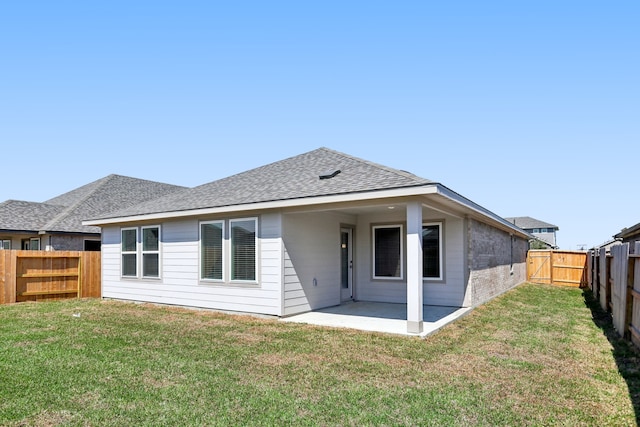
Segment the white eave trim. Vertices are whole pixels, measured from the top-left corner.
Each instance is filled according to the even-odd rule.
[[[166,212],[102,219],[86,220],[81,223],[86,226],[96,226],[141,221],[157,220],[169,218],[177,218],[238,212],[260,210],[275,209],[326,204],[392,198],[397,197],[418,196],[438,193],[438,183],[421,186],[378,191],[302,198],[235,205],[219,207]]]
[[[449,189],[439,184],[437,194],[463,206],[477,214],[485,218],[487,218],[499,224],[504,228],[509,230],[525,238],[529,239],[533,237],[513,224],[493,213]]]

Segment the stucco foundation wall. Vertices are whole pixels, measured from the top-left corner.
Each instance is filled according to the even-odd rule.
[[[512,236],[508,233],[470,218],[468,222],[468,256],[469,276],[467,290],[465,298],[465,306],[474,306],[483,303],[525,281],[526,277],[526,255],[529,244],[526,240]]]

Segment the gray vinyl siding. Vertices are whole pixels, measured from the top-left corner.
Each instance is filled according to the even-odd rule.
[[[532,233],[534,236],[552,245],[552,246],[556,246],[556,239],[555,232],[549,233],[551,232],[546,232],[542,233]]]
[[[360,216],[358,223],[358,232],[356,238],[356,249],[358,254],[354,263],[356,270],[357,282],[355,286],[355,296],[357,300],[380,302],[407,303],[406,286],[406,235],[402,237],[405,249],[404,276],[403,280],[389,280],[373,279],[372,266],[372,226],[382,224],[403,224],[403,232],[406,234],[406,216],[404,211],[391,214]],[[465,281],[464,262],[464,234],[463,219],[423,208],[423,222],[442,222],[443,229],[444,273],[443,280],[423,280],[423,292],[424,304],[446,306],[461,306],[464,299],[464,285]]]
[[[281,315],[281,293],[280,289],[281,253],[278,249],[280,242],[280,214],[266,214],[259,217],[258,261],[257,272],[258,285],[213,284],[199,280],[199,221],[195,219],[161,222],[161,279],[124,279],[120,274],[120,227],[108,227],[103,230],[103,297],[121,299],[234,311]]]
[[[316,213],[287,214],[283,216],[284,256],[284,315],[289,315],[340,304],[340,230],[341,224],[354,223],[355,217],[333,213]]]

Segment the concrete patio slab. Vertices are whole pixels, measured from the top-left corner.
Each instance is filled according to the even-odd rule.
[[[336,306],[300,314],[281,319],[280,321],[311,324],[322,326],[349,328],[353,329],[411,336],[425,337],[433,333],[447,324],[467,314],[472,308],[432,306],[428,305],[423,306],[424,331],[419,334],[407,333],[407,313],[406,304],[367,302],[358,301],[346,303]]]

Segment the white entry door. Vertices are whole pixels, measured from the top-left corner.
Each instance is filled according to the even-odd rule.
[[[341,300],[345,301],[353,299],[353,250],[352,248],[353,232],[352,228],[341,228],[341,243],[340,247],[341,269]]]

